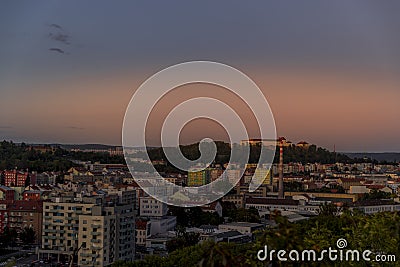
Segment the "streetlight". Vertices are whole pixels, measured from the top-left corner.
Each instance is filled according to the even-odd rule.
[[[94,266],[95,263],[97,258],[99,258],[100,254],[98,253],[106,247],[106,245],[105,245],[100,248],[101,249],[96,250],[96,252],[95,256],[92,256],[92,265]],[[95,248],[94,243],[91,244],[93,248],[94,246]]]
[[[70,255],[70,260],[69,267],[72,267],[74,258],[75,258],[75,255],[76,257],[79,251],[83,246],[83,243],[82,243],[79,248],[74,249],[73,253],[71,254]]]

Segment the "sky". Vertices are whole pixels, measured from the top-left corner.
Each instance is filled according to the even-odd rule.
[[[366,152],[400,151],[400,109],[398,105],[400,98],[400,20],[398,13],[400,2],[394,1],[254,1],[250,3],[243,1],[118,1],[10,1],[0,2],[0,139],[38,143],[98,143],[120,145],[123,117],[129,101],[140,84],[155,73],[169,66],[192,60],[209,60],[227,64],[243,72],[256,82],[268,101],[274,115],[278,135],[296,142],[304,140],[332,150]],[[252,122],[250,111],[222,89],[207,85],[193,85],[179,88],[160,102],[149,128],[149,143],[157,144],[160,124],[173,105],[197,95],[204,95],[218,98],[234,105],[249,123],[250,137],[257,137],[257,128]],[[183,143],[195,142],[204,137],[227,138],[224,130],[214,122],[198,120],[186,125],[181,135]]]

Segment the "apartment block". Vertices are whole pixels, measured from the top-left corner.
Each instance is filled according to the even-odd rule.
[[[140,200],[140,216],[143,217],[161,217],[166,215],[168,211],[168,209],[167,204],[166,204],[151,197],[141,197]]]
[[[211,176],[211,172],[209,169],[199,170],[195,170],[195,169],[188,172],[188,186],[201,186],[210,183]]]
[[[43,224],[42,247],[39,252],[41,258],[51,258],[63,261],[69,261],[72,257],[75,263],[81,266],[107,266],[118,260],[134,261],[135,251],[135,233],[134,229],[135,221],[135,211],[133,205],[106,203],[102,197],[98,196],[94,197],[84,197],[80,199],[71,197],[55,198],[48,202],[43,202]]]
[[[20,187],[25,185],[25,182],[28,177],[28,173],[26,172],[19,171],[15,170],[8,170],[4,171],[4,185],[9,187],[11,186],[15,186]]]
[[[11,230],[15,230],[18,234],[17,241],[19,241],[19,234],[26,228],[31,228],[35,231],[36,237],[36,242],[39,243],[41,239],[42,229],[42,201],[37,201],[11,200],[2,200],[0,203],[0,233],[4,233],[3,232],[6,226]]]

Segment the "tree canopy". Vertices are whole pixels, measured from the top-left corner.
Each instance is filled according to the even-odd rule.
[[[348,249],[363,251],[368,249],[372,251],[371,260],[376,254],[396,255],[397,260],[400,255],[400,217],[398,213],[392,212],[377,213],[372,215],[365,215],[358,212],[345,209],[339,211],[327,205],[319,216],[296,223],[290,223],[286,218],[281,216],[279,212],[275,212],[272,216],[277,226],[257,232],[255,242],[244,244],[205,242],[192,246],[176,249],[166,257],[162,257],[154,255],[147,257],[143,260],[134,262],[116,262],[113,267],[141,267],[154,266],[158,267],[179,266],[270,266],[310,266],[370,266],[371,263],[361,261],[345,262],[338,261],[332,262],[327,259],[322,262],[280,262],[275,259],[270,262],[257,260],[257,252],[266,245],[271,249],[279,250],[283,249],[287,251],[294,249],[301,251],[305,249],[313,249],[318,252],[329,247],[336,248],[336,241],[341,238],[346,239]],[[389,263],[384,266],[399,266],[398,263]]]

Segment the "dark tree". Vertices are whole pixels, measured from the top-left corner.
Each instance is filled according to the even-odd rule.
[[[25,227],[21,233],[20,232],[20,237],[21,241],[25,243],[26,244],[31,244],[35,243],[36,238],[36,234],[33,228],[31,227]]]

